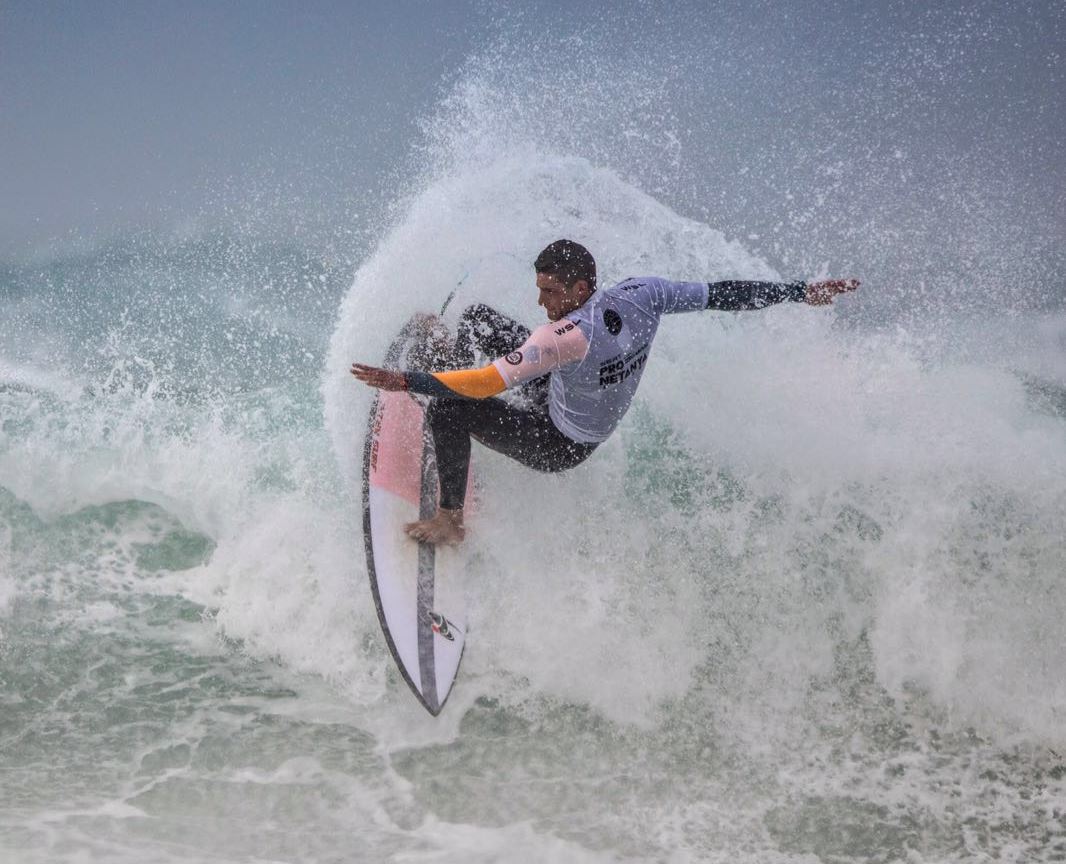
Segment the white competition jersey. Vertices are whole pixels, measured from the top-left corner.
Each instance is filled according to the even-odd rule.
[[[630,278],[609,289],[596,291],[585,304],[558,321],[537,328],[520,350],[493,362],[509,388],[551,371],[549,414],[556,427],[570,439],[584,443],[598,443],[607,439],[630,407],[650,352],[661,315],[707,309],[709,283],[673,282],[657,277]]]

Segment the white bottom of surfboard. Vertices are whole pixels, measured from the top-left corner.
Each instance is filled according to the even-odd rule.
[[[419,519],[419,508],[403,497],[371,484],[369,491],[370,526],[377,594],[383,626],[396,659],[406,679],[431,713],[437,714],[447,698],[455,679],[464,648],[466,629],[466,615],[458,553],[454,548],[417,543],[405,534],[404,525]]]

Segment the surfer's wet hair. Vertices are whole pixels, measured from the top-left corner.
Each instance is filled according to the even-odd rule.
[[[581,280],[585,280],[591,291],[596,289],[596,266],[594,258],[584,246],[567,239],[560,239],[548,245],[537,257],[534,263],[535,272],[554,275],[569,288]]]

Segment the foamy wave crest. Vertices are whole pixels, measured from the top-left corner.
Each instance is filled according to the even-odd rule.
[[[325,393],[328,424],[347,482],[356,489],[369,393],[353,384],[346,371],[352,360],[375,361],[404,320],[416,311],[433,311],[457,285],[458,295],[448,311],[452,319],[469,302],[487,302],[507,314],[531,323],[539,319],[531,261],[542,246],[560,236],[576,237],[596,251],[604,283],[633,273],[670,272],[695,278],[733,275],[770,276],[773,270],[711,228],[680,217],[610,172],[583,159],[528,151],[500,159],[473,172],[441,179],[411,201],[409,212],[360,271],[343,307],[333,342]],[[632,717],[666,698],[683,693],[698,652],[691,642],[662,635],[653,644],[633,638],[634,612],[642,618],[650,607],[669,617],[675,588],[651,587],[643,603],[640,597],[657,579],[633,580],[634,563],[645,557],[639,514],[617,507],[621,477],[606,450],[591,466],[560,478],[539,478],[500,460],[484,458],[484,512],[521,513],[525,532],[484,518],[471,553],[471,593],[484,614],[475,621],[488,669],[503,662],[507,670],[567,699],[590,700],[611,713]],[[629,530],[603,531],[591,515],[599,508],[608,522]],[[664,677],[654,673],[664,663],[677,671]],[[585,623],[562,609],[587,612]],[[472,651],[467,668],[478,667],[478,652]],[[509,502],[498,497],[502,488],[512,489]],[[575,665],[576,655],[600,659]]]
[[[475,450],[481,488],[467,548],[472,625],[464,684],[501,695],[534,693],[593,706],[614,719],[648,724],[669,704],[694,699],[708,710],[737,712],[739,737],[787,735],[799,707],[839,676],[873,681],[882,694],[906,704],[919,691],[955,720],[1053,738],[1064,695],[1053,671],[1064,658],[1050,628],[1066,610],[1049,590],[1064,562],[1051,526],[1066,519],[1066,435],[1060,418],[1037,410],[1006,358],[954,359],[927,347],[945,333],[866,332],[838,323],[833,311],[791,305],[739,316],[705,313],[665,321],[635,407],[613,440],[582,467],[558,477],[539,476],[482,449]],[[358,488],[362,432],[372,395],[346,375],[352,360],[374,362],[410,313],[435,311],[454,289],[449,321],[468,303],[486,302],[528,324],[540,321],[530,262],[543,245],[563,235],[582,241],[596,254],[603,283],[648,272],[683,279],[774,278],[775,269],[708,225],[684,218],[595,161],[537,146],[537,111],[509,110],[500,88],[475,74],[462,83],[431,128],[433,168],[359,272],[340,312],[323,387],[328,427],[347,487]],[[501,673],[511,685],[490,684]]]

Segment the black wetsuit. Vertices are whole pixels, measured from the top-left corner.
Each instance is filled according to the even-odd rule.
[[[510,403],[498,398],[476,400],[459,397],[432,399],[427,415],[435,446],[440,487],[440,507],[447,509],[457,509],[463,507],[472,439],[535,470],[552,473],[572,468],[588,457],[598,445],[573,441],[558,430],[548,415],[548,375],[525,384],[521,392],[523,405]],[[530,330],[482,303],[465,309],[458,326],[458,334],[453,355],[456,369],[473,365],[477,351],[487,358],[501,357],[515,351],[530,338]]]
[[[596,449],[600,440],[580,441],[562,432],[549,414],[549,398],[566,399],[565,379],[556,380],[553,393],[549,394],[549,379],[573,374],[563,365],[555,372],[521,383],[522,404],[513,404],[498,398],[470,398],[449,388],[431,373],[407,372],[408,388],[434,397],[426,414],[435,445],[440,486],[440,507],[453,510],[463,507],[472,438],[526,466],[544,472],[560,472],[580,464]],[[709,283],[672,283],[649,276],[649,280],[629,280],[595,295],[569,318],[546,325],[562,338],[572,339],[577,325],[590,342],[585,363],[600,363],[593,351],[606,357],[611,351],[610,340],[647,326],[648,334],[644,345],[588,372],[589,386],[604,390],[604,404],[608,403],[612,388],[621,384],[635,391],[660,314],[707,309],[734,311],[757,309],[788,300],[803,301],[807,284],[736,281]],[[467,308],[461,317],[450,367],[456,369],[473,365],[476,352],[494,360],[506,382],[512,368],[521,369],[543,346],[526,327],[481,304]],[[610,428],[620,420],[629,404],[627,396],[609,420]],[[603,322],[596,317],[586,321],[588,309],[596,309]],[[597,405],[596,397],[585,396],[586,404]],[[636,299],[646,293],[643,306],[638,309]]]

